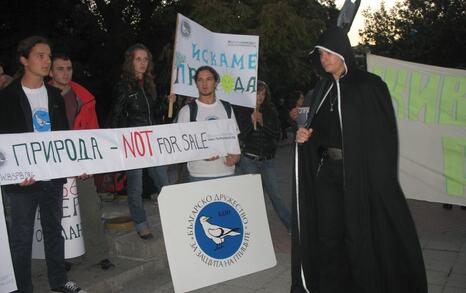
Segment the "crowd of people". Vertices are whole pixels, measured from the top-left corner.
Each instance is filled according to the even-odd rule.
[[[257,81],[255,109],[232,105],[214,94],[221,78],[213,67],[200,66],[193,76],[199,97],[182,99],[173,94],[164,97],[157,95],[153,72],[154,68],[151,51],[142,44],[134,44],[126,50],[120,79],[114,86],[107,119],[99,124],[95,109],[95,97],[85,88],[72,80],[72,60],[65,54],[52,51],[49,41],[41,36],[28,37],[19,43],[17,51],[21,69],[14,79],[0,74],[1,87],[0,134],[10,133],[148,126],[166,122],[167,104],[172,103],[180,105],[173,122],[180,123],[218,119],[232,119],[238,128],[241,153],[214,156],[208,159],[186,162],[187,182],[244,174],[260,174],[264,190],[283,224],[292,235],[292,292],[427,292],[424,264],[414,225],[398,182],[398,152],[396,123],[387,87],[380,79],[355,67],[354,58],[347,36],[341,29],[331,28],[321,37],[312,54],[321,78],[312,93],[310,100],[305,100],[302,91],[293,91],[285,103],[285,119],[273,102],[269,86],[263,81]],[[77,283],[68,280],[64,265],[64,241],[61,232],[63,185],[66,179],[43,181],[28,178],[19,184],[2,186],[10,207],[9,235],[12,259],[19,292],[33,292],[31,273],[31,254],[35,211],[39,207],[43,233],[49,285],[53,292],[84,292]],[[143,205],[143,173],[147,173],[157,188],[170,184],[166,165],[126,171],[129,212],[135,224],[136,231],[143,242],[153,237]],[[274,160],[278,142],[283,135],[280,120],[284,120],[296,131],[297,151],[297,175],[291,211],[280,192]],[[310,106],[305,126],[298,124],[298,108]],[[81,174],[79,178],[85,181],[91,175]]]

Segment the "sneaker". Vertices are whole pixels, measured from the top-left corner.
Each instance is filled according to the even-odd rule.
[[[143,232],[145,233],[137,232],[137,233],[140,238],[144,240],[149,240],[153,239],[153,235],[150,231],[148,232]]]
[[[75,282],[69,281],[60,287],[52,289],[52,292],[56,292],[71,293],[78,293],[76,292],[82,293],[86,293],[86,291],[82,290]]]

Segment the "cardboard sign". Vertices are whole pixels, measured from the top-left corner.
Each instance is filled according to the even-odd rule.
[[[184,184],[164,186],[158,200],[165,243],[175,292],[186,292],[270,268],[276,265],[276,261],[267,218],[260,175],[244,175]]]
[[[66,183],[63,187],[63,205],[62,232],[65,242],[65,259],[74,258],[83,255],[85,251],[84,241],[81,224],[81,216],[78,198],[78,193],[76,183],[76,178],[68,178]],[[43,235],[40,220],[39,207],[36,212],[33,240],[32,258],[37,259],[45,259]]]

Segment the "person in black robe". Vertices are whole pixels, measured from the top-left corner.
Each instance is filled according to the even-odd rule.
[[[317,84],[313,94],[306,127],[297,130],[297,153],[295,167],[296,178],[293,189],[292,248],[292,280],[291,293],[310,292],[326,293],[330,292],[379,293],[427,293],[427,283],[424,263],[416,229],[398,179],[398,136],[395,116],[389,92],[385,83],[376,75],[357,69],[348,37],[342,29],[333,26],[323,34],[312,52],[313,64],[318,67],[322,78]]]

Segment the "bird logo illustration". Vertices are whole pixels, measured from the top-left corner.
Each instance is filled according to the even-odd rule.
[[[189,23],[185,20],[183,20],[181,24],[180,30],[183,37],[188,38],[190,36],[191,32],[191,28]]]
[[[33,115],[33,124],[36,131],[41,132],[50,131],[51,127],[49,114],[47,111],[43,110],[37,110]]]
[[[241,235],[239,228],[233,228],[223,227],[209,223],[209,217],[205,216],[201,216],[199,220],[204,232],[206,236],[216,244],[216,250],[222,248],[225,241],[225,237],[230,236],[237,236]]]

